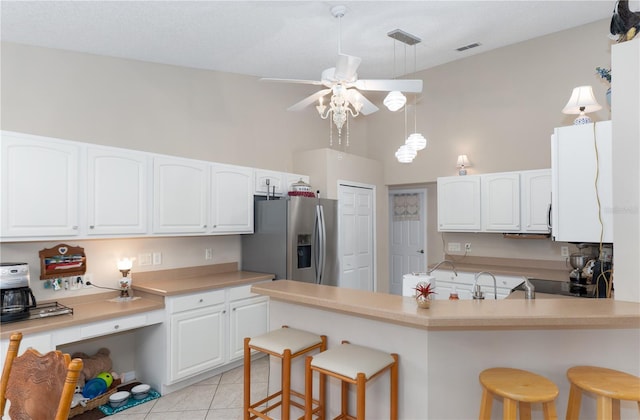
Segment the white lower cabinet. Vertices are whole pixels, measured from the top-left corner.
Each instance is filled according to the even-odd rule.
[[[230,314],[229,361],[242,359],[244,352],[244,337],[254,337],[268,332],[268,297],[262,296],[251,297],[230,302]]]
[[[225,304],[225,290],[169,298],[168,306],[171,313],[169,317],[169,359],[170,365],[169,382],[172,383],[218,366],[225,362],[224,346],[226,305]]]
[[[244,337],[265,334],[268,330],[268,297],[256,295],[250,292],[251,285],[168,297],[165,298],[166,322],[156,328],[146,328],[138,334],[138,342],[136,348],[136,373],[154,388],[159,390],[162,394],[172,392],[210,376],[221,373],[242,363]]]

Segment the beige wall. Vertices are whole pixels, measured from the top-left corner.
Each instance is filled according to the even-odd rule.
[[[316,89],[306,86],[263,83],[251,77],[2,43],[1,129],[187,157],[300,173],[322,172],[323,166],[302,166],[293,159],[300,152],[328,147],[328,123],[309,110],[292,114],[285,109]],[[367,172],[358,166],[343,166],[344,179],[383,186],[377,190],[378,277],[382,285],[386,276],[387,198],[384,185],[423,184],[435,181],[438,176],[455,175],[455,156],[466,152],[473,163],[471,173],[550,167],[549,136],[554,126],[571,124],[572,117],[560,113],[574,86],[592,83],[597,97],[604,104],[605,85],[595,76],[595,66],[609,67],[611,42],[607,37],[609,22],[605,20],[479,55],[421,72],[417,76],[425,79],[425,89],[418,107],[418,128],[431,142],[411,165],[399,165],[392,155],[404,139],[404,116],[383,110],[371,116],[357,118],[350,126],[350,153],[380,162],[380,173]],[[231,252],[224,256],[239,259],[238,236],[200,238],[146,239],[145,247],[162,248],[177,266],[204,264],[202,241]],[[473,255],[520,256],[542,259],[559,259],[558,244],[526,241],[504,241],[500,235],[472,234]],[[89,262],[108,261],[119,251],[138,252],[137,240],[76,241],[91,250]],[[1,244],[2,260],[15,259],[31,263],[44,243]],[[436,261],[441,255],[441,237],[435,233],[435,188],[430,184],[429,257]],[[329,181],[336,168],[327,157],[325,178],[317,180],[328,192],[337,185]],[[107,281],[112,275],[111,263],[99,262],[96,278]],[[593,116],[598,120],[609,119],[607,107]],[[381,103],[381,94],[370,94],[371,99]]]
[[[545,168],[550,168],[550,136],[554,127],[570,125],[575,117],[560,113],[575,86],[592,85],[596,97],[604,109],[590,115],[596,120],[610,120],[610,112],[605,100],[605,93],[608,85],[596,75],[595,67],[610,67],[610,53],[612,40],[608,40],[609,20],[602,20],[597,22],[477,55],[417,73],[424,81],[424,89],[417,107],[417,128],[429,141],[427,148],[420,152],[412,164],[399,164],[394,157],[395,150],[404,142],[404,116],[381,111],[368,120],[368,131],[377,140],[370,143],[370,157],[384,163],[386,182],[391,185],[430,182],[441,176],[457,175],[456,159],[459,154],[467,154],[473,166],[469,170],[469,174]],[[408,112],[410,133],[413,127],[413,106]]]

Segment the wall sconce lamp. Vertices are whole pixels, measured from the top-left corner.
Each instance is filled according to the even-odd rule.
[[[578,117],[574,121],[574,125],[588,124],[592,123],[592,119],[585,114],[600,110],[602,107],[596,100],[591,86],[581,86],[573,89],[572,94],[568,102],[563,109],[562,112],[566,114],[578,114]]]
[[[120,298],[132,298],[131,284],[131,280],[128,276],[130,271],[132,267],[133,262],[130,258],[126,258],[118,261],[117,265],[118,269],[122,274],[122,278],[120,281]]]
[[[459,169],[459,175],[464,176],[462,175],[467,175],[467,171],[466,169],[467,167],[471,167],[471,165],[468,159],[467,155],[459,155],[457,159],[457,166]]]

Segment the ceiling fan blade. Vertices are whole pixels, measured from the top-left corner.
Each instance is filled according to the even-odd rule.
[[[274,82],[283,83],[287,83],[306,84],[315,85],[319,86],[324,84],[322,81],[305,80],[295,79],[290,79],[268,78],[261,78],[260,81]]]
[[[359,92],[355,89],[347,89],[347,100],[352,104],[356,103],[361,103],[362,107],[360,111],[363,115],[368,115],[375,112],[380,109],[370,101]]]
[[[339,54],[334,76],[336,80],[350,82],[355,80],[357,76],[356,72],[361,62],[361,58],[344,54]]]
[[[331,89],[323,89],[307,97],[301,101],[293,105],[286,110],[291,111],[298,111],[303,109],[308,106],[317,101],[322,97],[331,92]]]
[[[357,80],[354,85],[358,89],[366,91],[396,91],[416,93],[422,92],[423,82],[422,80],[399,79],[390,79],[388,80]]]

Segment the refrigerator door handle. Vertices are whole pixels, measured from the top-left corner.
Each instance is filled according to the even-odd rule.
[[[314,237],[315,235],[313,250],[313,255],[315,267],[315,283],[319,284],[321,280],[320,263],[320,240],[321,242],[320,233],[320,225],[321,221],[320,214],[319,205],[316,205],[315,211],[314,230]]]
[[[320,234],[321,242],[319,251],[320,253],[319,280],[318,284],[322,284],[324,279],[324,275],[326,262],[326,251],[327,253],[326,244],[326,227],[324,215],[324,210],[322,205],[318,205],[320,217]]]

